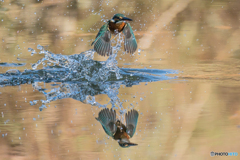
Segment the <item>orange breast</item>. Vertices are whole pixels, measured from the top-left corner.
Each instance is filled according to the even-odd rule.
[[[121,22],[123,23],[119,25],[118,30],[120,33],[122,31],[125,25],[125,22]]]
[[[125,134],[123,135],[127,137],[128,140],[130,138],[128,134],[126,132],[122,133]]]
[[[112,33],[114,33],[114,32],[117,28],[118,32],[121,32],[123,29],[126,23],[125,22],[119,23],[120,24],[110,22],[109,24],[109,28]]]

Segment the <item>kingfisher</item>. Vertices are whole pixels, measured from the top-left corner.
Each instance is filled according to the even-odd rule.
[[[134,109],[125,114],[125,118],[126,124],[125,126],[120,120],[116,120],[116,111],[111,109],[105,108],[99,112],[98,118],[96,118],[101,124],[106,134],[110,136],[115,140],[117,140],[120,146],[124,148],[126,148],[131,146],[135,146],[138,144],[132,143],[128,140],[131,138],[132,138],[136,130],[138,119],[138,112],[135,110]]]
[[[111,43],[111,34],[117,35],[119,33],[123,32],[124,36],[125,36],[124,43],[124,48],[127,53],[131,53],[132,54],[136,51],[137,47],[137,43],[132,29],[130,25],[127,21],[132,21],[132,19],[126,17],[122,14],[118,13],[113,16],[111,20],[107,21],[107,23],[102,26],[99,31],[97,35],[95,40],[93,41],[91,45],[94,45],[94,49],[98,54],[103,56],[107,55],[108,56],[112,54]]]

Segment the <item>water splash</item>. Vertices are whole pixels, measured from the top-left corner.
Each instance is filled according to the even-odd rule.
[[[47,108],[47,104],[53,101],[60,100],[58,99],[72,98],[86,104],[90,104],[90,105],[104,108],[109,105],[113,108],[118,109],[121,114],[124,114],[126,111],[123,106],[118,96],[120,85],[130,87],[133,85],[137,85],[141,82],[149,82],[174,79],[177,77],[169,77],[165,75],[170,74],[175,74],[176,72],[172,70],[164,70],[132,69],[121,69],[120,74],[122,78],[120,79],[115,78],[108,81],[97,81],[91,82],[86,80],[80,81],[65,81],[59,84],[52,84],[52,87],[46,87],[38,84],[40,83],[35,81],[32,85],[35,90],[37,90],[45,96],[45,100],[41,100],[39,108],[41,112],[44,108]],[[110,100],[107,104],[101,104],[95,100],[95,96],[100,94],[104,94],[108,96]],[[32,105],[37,105],[37,100],[29,102]],[[56,74],[56,70],[54,73]]]
[[[91,49],[82,53],[68,56],[68,55],[55,54],[44,49],[44,47],[40,45],[37,46],[37,49],[41,51],[37,52],[34,49],[30,48],[28,50],[32,55],[37,54],[44,54],[44,58],[40,59],[36,63],[32,65],[32,69],[36,70],[39,65],[41,64],[45,67],[54,66],[52,67],[57,66],[65,68],[69,70],[69,74],[63,79],[80,79],[84,78],[89,81],[105,81],[113,74],[111,73],[115,73],[116,78],[118,79],[122,78],[120,74],[120,70],[117,66],[118,63],[116,59],[117,54],[121,49],[121,45],[123,41],[123,38],[121,34],[117,34],[113,39],[112,41],[112,45],[116,44],[112,48],[112,52],[113,54],[109,56],[109,58],[104,62],[98,62],[93,60],[95,51]]]
[[[53,101],[54,101],[67,98],[72,98],[86,104],[90,104],[90,105],[104,108],[110,105],[114,108],[117,109],[123,110],[122,103],[121,103],[119,98],[118,97],[118,91],[122,83],[120,82],[114,83],[106,82],[108,83],[89,82],[67,83],[63,83],[55,85],[50,89],[48,88],[44,88],[43,86],[39,85],[39,81],[32,84],[34,89],[37,90],[45,96],[46,100],[41,100],[41,105],[39,108],[41,112],[43,108],[47,108],[47,104]],[[101,104],[97,102],[96,103],[95,96],[100,94],[105,94],[110,98],[109,102],[105,104]],[[35,100],[30,102],[31,105],[35,105],[39,102]]]
[[[47,106],[50,102],[66,98],[72,98],[87,104],[104,108],[109,105],[116,109],[120,109],[120,113],[125,113],[125,110],[118,96],[120,86],[123,85],[129,87],[133,85],[137,85],[141,82],[149,82],[167,80],[175,79],[177,77],[169,77],[168,74],[176,74],[178,71],[170,70],[144,69],[139,69],[121,68],[117,67],[117,62],[116,57],[121,49],[121,45],[123,41],[123,38],[121,34],[117,34],[112,41],[112,54],[105,62],[93,61],[95,51],[91,49],[80,54],[68,55],[55,54],[46,50],[43,46],[39,45],[37,46],[38,52],[30,48],[28,49],[31,55],[38,54],[42,54],[45,56],[32,65],[32,70],[25,70],[22,72],[16,69],[7,71],[6,73],[0,74],[0,87],[8,86],[12,86],[24,84],[32,84],[33,88],[44,94],[46,100],[32,100],[29,104],[34,105],[41,103],[39,109],[41,110]],[[99,94],[105,94],[111,99],[107,104],[101,104],[95,100],[95,96]],[[38,82],[50,83],[53,87],[47,88],[41,87]],[[37,69],[42,64],[44,68],[37,70]],[[56,82],[60,82],[60,84],[51,84]]]

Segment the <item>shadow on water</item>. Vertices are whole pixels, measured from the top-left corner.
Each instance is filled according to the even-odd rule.
[[[60,99],[71,98],[93,106],[103,107],[104,109],[107,105],[111,104],[114,109],[120,109],[120,112],[125,112],[118,96],[118,91],[121,85],[129,87],[133,85],[137,85],[141,82],[150,82],[175,79],[177,77],[170,77],[169,74],[176,74],[178,71],[167,69],[168,70],[148,69],[141,69],[121,68],[117,67],[117,61],[115,58],[117,54],[114,54],[109,57],[107,61],[101,62],[93,60],[94,50],[89,50],[82,53],[68,56],[59,54],[55,54],[46,50],[38,44],[39,54],[44,54],[44,58],[38,60],[38,62],[32,65],[33,70],[26,70],[22,72],[18,70],[14,69],[9,70],[5,73],[0,74],[0,86],[14,86],[24,84],[32,84],[33,88],[37,90],[45,95],[46,100],[34,100],[30,102],[31,106],[41,102],[40,111],[44,108],[47,108],[46,104]],[[111,100],[107,103],[103,105],[95,101],[95,96],[100,94],[106,94]],[[52,82],[51,88],[45,88],[39,85],[39,82],[49,83]],[[34,49],[28,48],[32,55],[37,53]],[[43,69],[37,70],[37,66],[41,64],[43,65]],[[57,84],[53,82],[61,82]]]

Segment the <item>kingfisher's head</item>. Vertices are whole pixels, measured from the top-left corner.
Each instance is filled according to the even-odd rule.
[[[125,21],[132,21],[132,19],[126,17],[122,14],[118,13],[117,15],[116,13],[110,21],[115,23]]]

